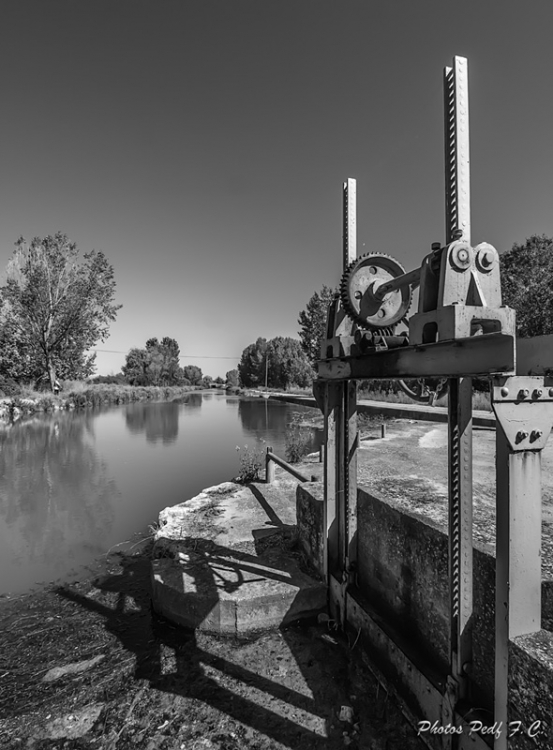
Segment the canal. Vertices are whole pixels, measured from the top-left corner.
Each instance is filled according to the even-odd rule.
[[[76,579],[84,575],[85,567],[114,547],[148,530],[162,508],[188,500],[206,487],[234,478],[240,470],[238,447],[263,451],[268,444],[283,457],[287,427],[297,412],[312,416],[320,413],[314,409],[276,401],[229,396],[220,392],[191,392],[178,402],[144,402],[98,410],[62,412],[39,416],[9,425],[0,425],[0,595],[20,593],[46,583]],[[312,431],[313,450],[317,449],[323,437],[319,431]]]

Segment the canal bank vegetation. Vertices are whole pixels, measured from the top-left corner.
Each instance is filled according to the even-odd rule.
[[[141,401],[171,401],[197,390],[203,390],[203,386],[134,386],[118,384],[95,384],[84,382],[61,383],[59,391],[55,394],[37,391],[27,386],[21,386],[15,395],[13,387],[9,388],[10,393],[8,397],[2,387],[4,382],[0,381],[0,418],[15,419],[24,414],[76,409],[131,403]]]

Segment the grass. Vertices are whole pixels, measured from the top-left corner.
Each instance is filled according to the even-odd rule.
[[[359,393],[359,398],[368,400],[392,403],[412,404],[417,403],[406,394],[401,391],[387,394],[384,392],[368,392],[364,391]],[[473,410],[492,411],[489,393],[474,391],[472,399]],[[436,406],[441,407],[446,407],[448,403],[448,396],[446,394],[437,401]]]
[[[27,386],[21,386],[19,395],[4,400],[8,405],[8,410],[17,410],[24,413],[44,412],[59,409],[65,409],[95,407],[103,405],[130,403],[140,401],[172,400],[186,393],[197,390],[196,386],[135,386],[115,384],[93,384],[77,381],[67,381],[62,384],[62,388],[59,394],[37,391]]]

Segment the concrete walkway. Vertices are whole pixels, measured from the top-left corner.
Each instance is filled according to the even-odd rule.
[[[414,419],[423,421],[442,422],[447,422],[447,407],[433,407],[413,402],[412,404],[394,403],[364,399],[359,399],[357,403],[359,413],[381,414],[400,419]],[[312,396],[290,395],[283,393],[272,394],[269,398],[317,408],[316,400]],[[473,426],[495,427],[496,420],[493,412],[478,410],[473,410]]]
[[[158,613],[185,627],[238,637],[277,627],[293,620],[326,610],[327,602],[326,586],[300,569],[299,563],[300,555],[293,548],[296,519],[296,482],[279,469],[275,483],[256,482],[247,487],[231,482],[206,489],[195,498],[161,512],[159,529],[155,535],[154,558],[152,565],[153,606]]]

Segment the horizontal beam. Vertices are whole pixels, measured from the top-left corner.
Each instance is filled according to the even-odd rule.
[[[438,377],[487,376],[494,373],[515,374],[515,344],[514,337],[499,333],[493,333],[457,340],[378,351],[360,356],[319,360],[318,365],[319,378],[331,380],[356,379],[390,379],[397,378],[406,379],[422,377]]]
[[[525,339],[518,338],[516,342],[516,349],[517,353],[516,360],[516,375],[553,375],[553,335],[543,335]]]

